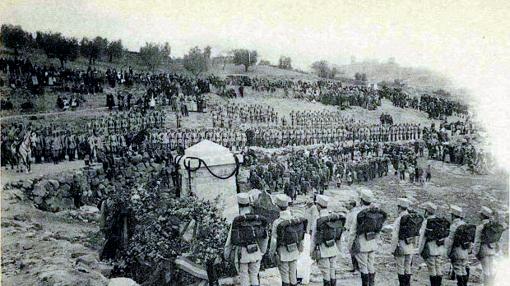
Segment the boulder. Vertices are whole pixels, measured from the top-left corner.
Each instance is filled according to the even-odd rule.
[[[83,264],[87,266],[92,266],[98,263],[99,258],[97,254],[98,253],[92,253],[90,254],[82,255],[76,259],[76,264],[80,264],[79,263]]]
[[[129,278],[120,277],[118,278],[113,278],[109,280],[108,286],[138,286],[140,285],[133,280]]]
[[[52,212],[57,212],[62,210],[73,209],[75,208],[74,201],[74,200],[70,198],[54,197],[50,197],[44,201],[46,208],[46,210],[48,210]]]
[[[57,180],[53,179],[49,179],[48,182],[53,188],[53,190],[55,190],[59,188],[60,184]]]
[[[47,186],[46,188],[47,181],[38,181],[34,186],[32,193],[35,197],[42,197],[46,196],[47,192]]]
[[[22,181],[22,185],[21,187],[26,190],[27,190],[31,189],[33,185],[33,181],[29,179]]]

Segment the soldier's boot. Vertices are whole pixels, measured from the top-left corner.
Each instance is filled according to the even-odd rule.
[[[323,285],[326,286],[330,286],[330,281],[328,280],[323,280]]]
[[[405,277],[406,277],[405,282],[406,282],[406,286],[410,286],[411,284],[411,276],[412,278],[411,274],[406,274]]]
[[[437,276],[429,276],[430,284],[430,286],[436,286],[437,282]]]
[[[468,275],[457,275],[457,286],[464,286],[467,284],[464,284],[465,278]]]
[[[438,275],[440,276],[436,276],[436,286],[441,286],[442,282],[442,276]]]
[[[330,282],[330,286],[336,286],[336,279],[331,279]]]
[[[365,274],[361,273],[362,285],[363,286],[369,286],[369,274]]]
[[[282,281],[282,286],[290,286],[290,284],[283,282]]]
[[[374,286],[375,284],[375,273],[370,273],[369,276],[369,286]]]
[[[404,279],[405,279],[404,275],[400,275],[400,273],[398,276],[399,286],[405,286],[405,282]]]

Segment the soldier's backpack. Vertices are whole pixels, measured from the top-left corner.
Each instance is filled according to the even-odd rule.
[[[425,233],[424,235],[427,241],[435,241],[439,245],[443,245],[445,238],[449,236],[450,223],[447,219],[440,217],[433,217],[435,218],[428,219],[427,222]]]
[[[481,242],[484,244],[490,244],[499,242],[500,239],[504,230],[504,227],[500,224],[496,222],[492,221],[490,221],[483,227],[481,235]]]
[[[454,237],[454,241],[453,246],[456,247],[462,247],[462,249],[468,249],[473,242],[474,242],[476,230],[476,226],[472,224],[463,224],[458,227],[455,232]]]
[[[400,221],[400,226],[399,233],[398,235],[400,240],[406,240],[406,239],[415,237],[419,236],[419,232],[423,222],[423,217],[419,215],[416,213],[410,213],[403,216],[402,217]]]
[[[377,233],[379,233],[382,229],[383,225],[387,218],[387,214],[382,210],[378,208],[366,208],[359,212],[357,216],[357,231],[356,231],[358,235],[364,234],[367,240],[373,239]]]
[[[287,220],[280,223],[277,227],[277,246],[288,246],[294,244],[299,244],[303,240],[306,233],[308,221],[304,218],[295,218]]]
[[[334,245],[341,237],[342,233],[344,230],[346,218],[342,215],[338,214],[331,214],[327,216],[322,217],[317,220],[317,226],[316,243],[320,244],[324,243],[326,246],[330,247]]]
[[[258,215],[253,215],[250,214],[246,215],[241,215],[236,217],[233,221],[232,226],[231,237],[231,241],[232,245],[241,246],[245,247],[256,244],[258,240],[267,238],[267,229],[268,223],[265,217]]]

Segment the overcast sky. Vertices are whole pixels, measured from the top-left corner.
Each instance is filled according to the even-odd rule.
[[[216,52],[237,48],[257,49],[261,57],[275,62],[281,54],[290,56],[295,66],[305,69],[315,60],[322,59],[339,64],[348,62],[351,56],[361,59],[374,58],[383,61],[394,56],[401,65],[427,67],[448,75],[458,87],[465,87],[472,93],[480,115],[488,127],[500,159],[510,162],[510,155],[506,142],[510,142],[509,132],[505,132],[509,122],[507,113],[508,103],[510,64],[510,0],[474,1],[420,1],[339,1],[298,0],[288,1],[224,1],[220,0],[208,1],[109,1],[83,0],[51,1],[43,0],[11,1],[1,0],[0,5],[0,23],[20,24],[27,31],[50,30],[77,37],[101,35],[110,39],[121,39],[129,49],[136,50],[147,41],[170,42],[173,56],[180,56],[191,47],[211,45]]]

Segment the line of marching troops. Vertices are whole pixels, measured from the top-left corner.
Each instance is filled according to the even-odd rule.
[[[375,285],[377,253],[380,249],[381,233],[388,215],[380,208],[372,191],[363,188],[359,193],[359,204],[353,202],[348,213],[334,213],[329,206],[330,197],[323,195],[316,195],[309,217],[294,215],[289,206],[290,198],[284,194],[279,194],[274,197],[275,204],[280,209],[279,217],[271,223],[262,215],[253,213],[252,202],[257,199],[250,193],[241,193],[237,195],[239,214],[232,222],[224,249],[224,258],[233,262],[238,272],[241,286],[260,285],[259,274],[260,263],[266,252],[277,265],[283,286],[299,285],[299,277],[304,277],[297,271],[310,271],[297,264],[301,255],[309,255],[319,266],[324,286],[337,286],[337,261],[340,254],[341,244],[345,243],[350,253],[354,270],[360,272],[362,286]],[[437,215],[438,206],[431,202],[426,202],[416,208],[408,198],[398,198],[397,203],[397,216],[392,225],[390,249],[396,264],[396,276],[400,286],[409,286],[411,282],[414,256],[418,254],[423,258],[427,266],[431,286],[442,285],[443,257],[448,258],[459,286],[468,285],[470,274],[468,260],[471,252],[481,262],[484,285],[494,285],[494,261],[499,251],[499,242],[505,229],[491,208],[483,206],[479,213],[482,222],[478,226],[465,222],[465,211],[457,205],[450,205],[451,220]],[[309,253],[304,253],[305,234],[311,234]]]

